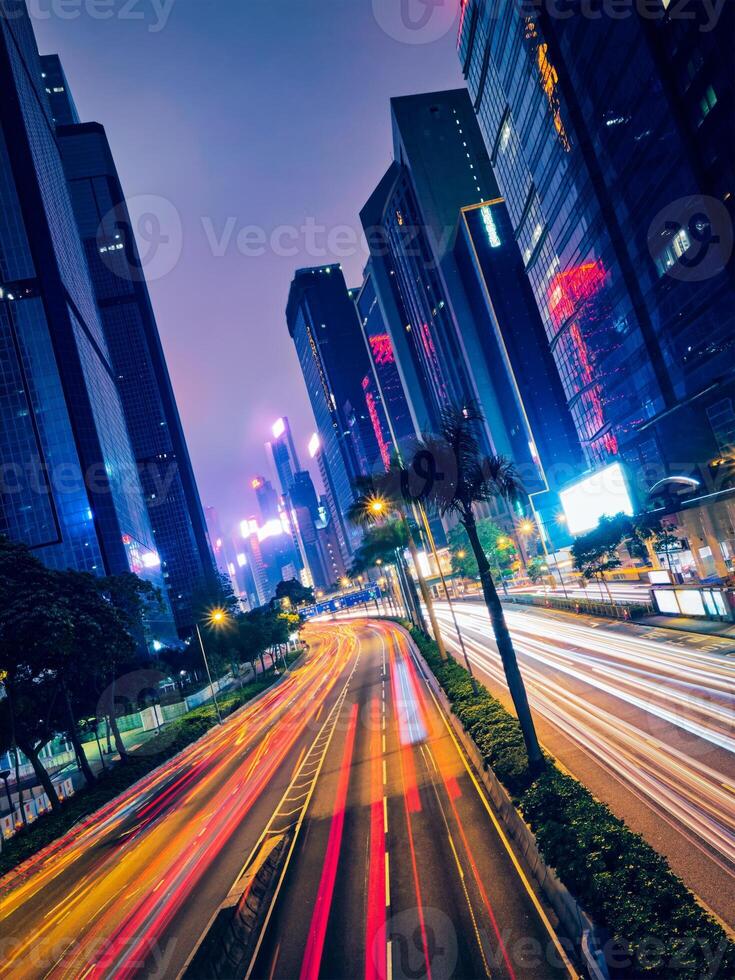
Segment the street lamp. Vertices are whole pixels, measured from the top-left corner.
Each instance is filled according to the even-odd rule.
[[[534,515],[535,521],[526,518],[520,525],[520,530],[524,533],[531,533],[535,530],[538,530],[540,539],[546,560],[547,568],[548,568],[549,559],[552,558],[565,598],[569,598],[565,582],[561,571],[559,567],[555,552],[550,555],[548,550],[544,530],[547,524],[541,518],[538,513],[534,509]],[[558,524],[562,525],[566,523],[566,519],[565,515],[560,513],[556,515],[555,519]]]
[[[222,718],[212,679],[211,673],[207,656],[199,623],[195,623],[195,627],[206,670],[210,688],[215,706],[219,725],[223,724]],[[211,611],[207,620],[207,624],[212,628],[218,628],[224,625],[228,619],[226,611],[220,608],[216,608]]]

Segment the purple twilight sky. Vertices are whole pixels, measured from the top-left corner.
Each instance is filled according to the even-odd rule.
[[[294,268],[341,260],[350,285],[359,285],[366,256],[362,243],[350,248],[345,225],[358,235],[358,212],[391,161],[389,97],[462,85],[455,48],[457,0],[404,0],[378,0],[33,0],[29,3],[41,53],[59,52],[82,119],[105,124],[127,196],[146,214],[155,214],[169,242],[152,251],[152,223],[143,224],[141,247],[160,330],[204,504],[217,506],[225,530],[255,510],[247,481],[266,466],[263,445],[277,416],[289,415],[301,454],[315,425],[283,314]],[[253,226],[264,230],[265,248],[253,233],[238,245],[238,233]],[[279,225],[296,229],[281,235],[279,248],[270,244]]]

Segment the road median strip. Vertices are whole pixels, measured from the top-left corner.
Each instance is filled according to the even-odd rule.
[[[420,631],[400,629],[409,637],[431,687],[448,714],[453,729],[477,770],[507,832],[524,855],[528,868],[594,975],[605,976],[608,962],[617,976],[695,980],[735,977],[735,947],[720,924],[706,912],[664,859],[571,776],[550,765],[547,772],[533,782],[528,776],[526,751],[518,722],[483,686],[475,695],[467,671],[454,660],[442,662],[436,643]]]

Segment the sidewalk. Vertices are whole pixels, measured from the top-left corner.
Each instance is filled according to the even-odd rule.
[[[735,641],[735,623],[722,622],[675,616],[653,615],[634,619],[634,624],[712,636],[718,636]]]
[[[119,763],[120,757],[115,747],[114,741],[110,736],[111,752],[107,752],[107,734],[101,734],[99,739],[103,752],[101,759],[96,738],[83,740],[85,755],[94,774],[98,776],[106,769],[112,768]],[[149,727],[138,727],[121,730],[121,738],[127,750],[132,753],[158,734],[161,728],[177,720],[176,715],[157,723],[154,719]],[[44,760],[55,784],[71,778],[75,789],[84,785],[84,779],[75,759],[55,767],[52,758]],[[249,664],[237,680],[228,674],[219,680],[222,685],[217,694],[226,695],[236,689],[237,685],[252,683],[262,672],[259,660],[252,668]],[[21,786],[25,801],[39,795],[42,791],[35,774],[31,772],[21,776]],[[0,784],[0,819],[11,815],[4,787]],[[12,771],[9,779],[11,796],[17,812],[18,800],[18,791]],[[201,704],[211,703],[212,697],[208,684],[197,693],[201,696]],[[265,653],[266,671],[274,667],[274,657],[269,653]],[[149,715],[153,709],[149,708],[146,711]],[[144,712],[135,712],[142,716]]]

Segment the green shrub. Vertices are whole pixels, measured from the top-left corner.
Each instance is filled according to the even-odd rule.
[[[715,920],[707,915],[664,859],[641,836],[633,832],[578,781],[551,766],[534,782],[529,778],[526,752],[519,723],[483,686],[475,695],[467,671],[455,661],[442,662],[436,644],[423,633],[411,628],[412,637],[445,692],[455,714],[477,746],[483,760],[509,792],[534,833],[543,858],[592,917],[630,957],[628,977],[675,980],[699,980],[735,977],[735,947]]]

